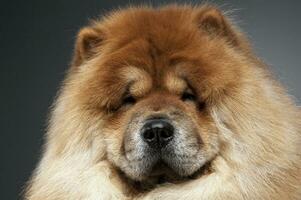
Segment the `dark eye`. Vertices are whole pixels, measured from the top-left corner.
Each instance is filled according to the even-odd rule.
[[[124,106],[128,105],[132,105],[136,103],[136,100],[133,96],[129,95],[130,96],[126,96],[123,100],[122,105]]]
[[[206,107],[206,103],[203,101],[198,104],[198,109],[202,111],[203,109],[204,111]]]
[[[183,100],[181,101],[195,101],[196,100],[196,96],[191,92],[184,92],[182,95],[181,99]]]

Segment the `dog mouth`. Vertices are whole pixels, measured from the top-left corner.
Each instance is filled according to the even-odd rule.
[[[153,167],[153,168],[151,172],[148,177],[158,177],[163,178],[167,181],[166,182],[180,181],[184,179],[191,179],[196,178],[200,175],[204,175],[209,173],[211,170],[211,161],[208,162],[198,168],[195,172],[191,174],[186,176],[180,175],[168,165],[165,161],[161,160]]]
[[[183,181],[197,178],[203,175],[205,175],[211,172],[211,162],[209,162],[202,166],[197,170],[195,172],[188,176],[181,176],[170,167],[164,161],[160,160],[153,168],[149,174],[148,177],[148,179],[154,179],[156,180],[156,184],[171,183],[176,183],[181,182]]]
[[[192,174],[188,176],[181,176],[170,167],[163,160],[159,160],[153,167],[149,173],[147,175],[145,179],[139,181],[128,178],[125,173],[120,170],[117,171],[119,171],[119,175],[131,186],[132,190],[138,192],[145,191],[149,191],[153,189],[158,186],[170,183],[173,184],[178,184],[197,179],[203,176],[209,175],[209,174],[213,172],[211,165],[212,161],[207,162]]]

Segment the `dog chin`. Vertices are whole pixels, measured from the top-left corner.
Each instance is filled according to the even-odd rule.
[[[180,163],[172,162],[168,161],[168,162],[161,160],[163,159],[158,159],[155,164],[148,164],[143,166],[141,165],[134,166],[132,165],[128,168],[121,170],[122,174],[127,178],[135,182],[145,183],[153,185],[153,184],[172,183],[176,183],[190,179],[193,179],[209,173],[211,170],[211,161],[206,162],[204,161],[196,163],[183,165],[178,164]]]

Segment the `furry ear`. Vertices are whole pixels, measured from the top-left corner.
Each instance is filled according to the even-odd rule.
[[[238,38],[233,29],[233,28],[228,21],[221,11],[216,8],[212,6],[206,6],[201,8],[201,9],[198,13],[196,19],[196,21],[200,29],[201,29],[213,37],[217,36],[226,38],[228,42],[229,42],[234,45],[237,45],[238,41]]]
[[[77,37],[75,45],[75,49],[73,61],[73,66],[78,66],[82,64],[85,60],[87,60],[96,54],[97,46],[98,48],[101,44],[104,38],[104,34],[99,30],[95,28],[91,27],[85,27],[80,30]]]

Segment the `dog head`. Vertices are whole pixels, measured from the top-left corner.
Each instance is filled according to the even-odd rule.
[[[151,176],[172,173],[180,177],[186,177],[192,175],[213,159],[219,153],[221,146],[218,130],[212,116],[212,107],[217,105],[225,96],[234,94],[239,89],[245,66],[243,54],[247,52],[247,45],[239,34],[216,8],[205,6],[198,8],[169,6],[158,10],[151,8],[133,8],[112,14],[101,20],[93,22],[92,25],[81,30],[77,39],[73,64],[68,82],[75,92],[72,94],[78,107],[88,113],[88,118],[90,122],[99,124],[99,136],[104,142],[102,155],[111,163],[133,180],[144,180]]]

